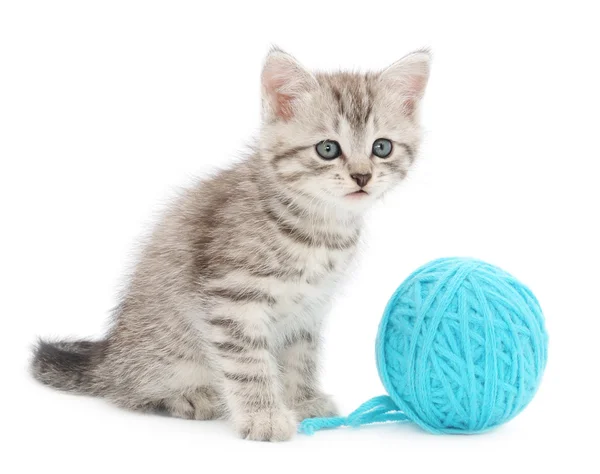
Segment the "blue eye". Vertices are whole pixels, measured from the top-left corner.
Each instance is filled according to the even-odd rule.
[[[392,144],[390,140],[382,138],[380,138],[373,143],[372,152],[375,156],[382,158],[387,158],[391,154],[392,150]]]
[[[341,155],[341,148],[338,142],[331,140],[325,140],[318,143],[315,148],[318,155],[322,158],[326,160],[333,160]]]

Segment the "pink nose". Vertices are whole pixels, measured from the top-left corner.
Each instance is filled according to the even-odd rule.
[[[367,174],[351,174],[351,178],[362,188],[363,187],[368,183],[372,176],[373,175],[369,173]]]

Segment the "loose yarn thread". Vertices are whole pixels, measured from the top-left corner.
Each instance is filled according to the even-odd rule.
[[[302,422],[300,431],[305,434],[313,435],[315,431],[322,429],[329,429],[344,426],[356,427],[368,424],[395,421],[399,422],[408,420],[407,416],[401,412],[390,397],[383,395],[374,398],[364,403],[347,417],[311,418],[307,419]]]

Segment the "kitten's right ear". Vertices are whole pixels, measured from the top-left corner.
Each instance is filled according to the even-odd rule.
[[[426,49],[413,52],[391,65],[381,73],[380,82],[390,97],[393,97],[395,101],[401,103],[403,111],[408,115],[412,115],[417,107],[419,102],[423,97],[428,80],[430,71],[431,53]]]
[[[269,53],[266,59],[262,73],[262,81],[263,107],[265,116],[269,118],[281,119],[285,121],[290,120],[294,115],[297,104],[302,95],[316,88],[318,84],[314,76],[302,66],[290,55],[274,47]]]

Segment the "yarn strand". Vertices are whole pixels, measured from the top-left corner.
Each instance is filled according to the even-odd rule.
[[[353,412],[346,417],[312,418],[306,419],[300,423],[298,431],[307,435],[311,435],[320,430],[337,428],[343,426],[357,427],[368,424],[391,422],[399,422],[408,420],[408,417],[400,410],[389,396],[383,395],[374,398],[362,404]]]

